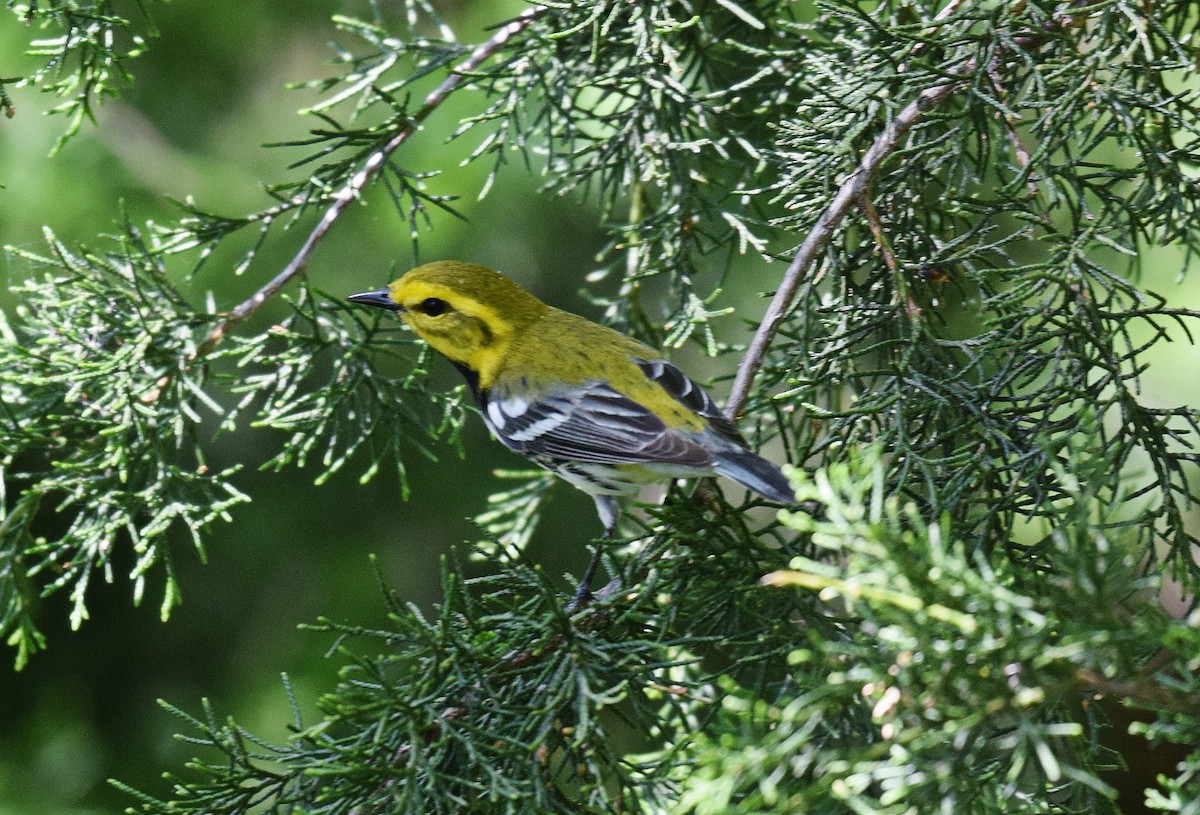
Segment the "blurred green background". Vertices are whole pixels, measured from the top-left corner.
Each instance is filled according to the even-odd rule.
[[[498,487],[490,469],[525,465],[487,439],[481,422],[471,419],[463,441],[469,461],[445,446],[438,462],[409,461],[413,501],[403,504],[394,472],[361,486],[352,467],[319,488],[312,483],[319,470],[260,473],[256,467],[275,453],[279,438],[251,429],[223,436],[213,448],[212,466],[243,462],[237,485],[255,500],[235,510],[233,524],[215,527],[207,538],[207,565],[184,543],[175,550],[185,601],[166,624],[159,622],[156,590],[136,609],[120,558],[113,585],[95,584],[89,600],[91,619],[77,632],[68,631],[65,597],[52,597],[38,611],[50,645],[21,673],[11,671],[12,654],[0,650],[0,814],[118,812],[135,802],[105,783],[110,776],[156,794],[168,793],[162,770],[180,768],[193,749],[173,739],[178,723],[155,703],[161,698],[197,714],[202,696],[257,734],[280,740],[291,717],[279,674],[288,673],[305,708],[333,682],[340,659],[326,656],[332,637],[296,628],[321,616],[375,627],[387,624],[368,555],[376,554],[386,582],[404,599],[428,609],[438,596],[439,557],[474,534],[468,518],[483,509],[486,495]],[[137,80],[121,99],[104,102],[97,127],[88,126],[54,159],[47,155],[65,123],[41,113],[52,101],[27,88],[12,91],[17,116],[0,124],[0,242],[40,250],[44,225],[68,243],[98,244],[123,203],[135,223],[176,217],[172,199],[191,197],[207,210],[236,216],[270,203],[261,186],[294,177],[286,168],[303,150],[260,148],[264,143],[301,138],[314,123],[295,114],[316,98],[310,91],[283,91],[284,83],[333,74],[331,39],[349,44],[328,22],[343,5],[319,0],[210,1],[152,6],[161,34],[132,66]],[[486,166],[458,167],[475,142],[444,143],[468,107],[455,99],[397,157],[411,171],[444,171],[429,183],[430,192],[461,195],[456,205],[467,223],[436,212],[434,228],[421,234],[420,259],[461,258],[504,269],[554,304],[597,317],[579,291],[605,241],[598,213],[584,202],[539,192],[539,179],[514,161],[485,201],[475,201]],[[413,264],[408,226],[376,195],[369,206],[353,208],[311,259],[310,279],[328,293],[348,293],[378,286]],[[557,486],[529,554],[552,574],[581,568],[595,525],[589,498]],[[223,309],[237,303],[285,264],[307,230],[303,223],[265,246],[247,274],[238,279],[219,259],[183,285],[198,304],[210,289]],[[1175,343],[1152,351],[1145,398],[1155,404],[1198,403],[1200,377],[1193,348]],[[486,28],[523,9],[523,3],[491,1],[445,5],[441,10],[465,43],[483,38]],[[1148,255],[1146,285],[1183,305],[1197,302],[1197,280],[1176,283],[1184,258],[1161,249]],[[755,293],[769,289],[783,267],[753,261],[721,304],[738,306],[738,317],[753,319],[764,310]],[[0,12],[0,76],[20,76],[32,65],[22,54],[34,32],[8,11]],[[30,270],[6,257],[0,268],[5,284],[18,281]],[[457,373],[439,363],[440,386],[457,386]],[[740,319],[726,323],[731,339],[748,339]],[[729,358],[710,363],[707,375],[732,372]],[[0,306],[13,307],[12,295],[0,291]],[[279,319],[278,306],[255,319]]]

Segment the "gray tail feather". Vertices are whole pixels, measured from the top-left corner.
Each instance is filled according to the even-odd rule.
[[[714,456],[713,468],[716,472],[739,483],[773,502],[784,504],[795,504],[795,492],[777,465],[747,450],[738,449],[718,452]]]

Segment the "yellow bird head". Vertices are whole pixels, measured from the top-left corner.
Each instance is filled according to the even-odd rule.
[[[549,311],[549,307],[503,275],[489,268],[459,261],[439,261],[416,268],[396,280],[387,288],[348,296],[350,301],[384,308],[398,314],[415,333],[448,359],[475,372],[489,372],[502,357],[512,337]]]

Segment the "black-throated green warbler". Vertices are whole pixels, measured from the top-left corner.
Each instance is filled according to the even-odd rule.
[[[550,307],[498,272],[483,266],[444,260],[415,268],[384,289],[351,295],[348,300],[394,311],[424,340],[463,372],[489,430],[504,444],[592,496],[608,536],[619,517],[615,496],[636,494],[644,484],[679,477],[723,475],[777,503],[792,503],[795,495],[778,467],[750,450],[746,441],[703,389],[649,346],[574,314]]]

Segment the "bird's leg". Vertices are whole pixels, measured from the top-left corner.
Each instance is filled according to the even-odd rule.
[[[608,537],[607,532],[602,539],[593,545],[593,555],[579,583],[574,597],[567,609],[568,613],[572,614],[580,610],[590,603],[593,597],[590,587],[590,583],[600,562],[603,553],[602,544]]]
[[[590,587],[590,583],[601,561],[604,543],[612,536],[619,514],[618,504],[612,496],[596,495],[593,498],[604,529],[602,537],[593,544],[593,555],[579,583],[574,597],[567,609],[567,614],[573,614],[588,605],[593,597]]]

